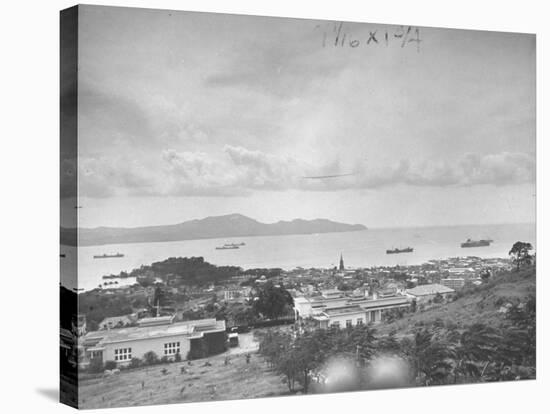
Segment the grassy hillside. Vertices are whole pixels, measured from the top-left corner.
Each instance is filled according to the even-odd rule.
[[[435,304],[423,311],[418,310],[415,314],[406,313],[404,317],[389,324],[379,325],[376,330],[380,333],[388,333],[395,330],[399,334],[408,334],[415,328],[439,320],[446,325],[455,324],[459,326],[468,325],[479,322],[495,326],[501,324],[504,320],[504,314],[498,311],[508,303],[515,304],[524,302],[529,295],[536,295],[536,269],[534,266],[519,271],[504,272],[493,277],[489,282],[478,287],[472,288],[457,292],[456,298],[442,304]]]
[[[288,390],[278,374],[267,368],[265,364],[256,354],[252,355],[250,363],[247,364],[244,355],[232,356],[229,364],[225,366],[225,354],[207,359],[212,366],[205,366],[205,360],[195,360],[190,367],[186,362],[166,364],[124,371],[117,375],[81,380],[79,396],[81,408],[101,408],[206,401],[242,398],[256,398],[287,394]],[[181,373],[181,367],[185,367],[186,373]],[[166,368],[166,373],[161,372]]]

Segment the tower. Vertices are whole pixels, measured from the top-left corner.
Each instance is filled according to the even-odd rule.
[[[342,271],[344,270],[344,263],[342,253],[340,257],[339,270]]]

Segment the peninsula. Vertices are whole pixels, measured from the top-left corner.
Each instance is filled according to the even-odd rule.
[[[310,220],[296,219],[289,221],[280,221],[273,223],[263,223],[240,214],[230,214],[221,216],[214,216],[187,221],[179,224],[130,228],[107,227],[85,228],[78,228],[78,240],[80,246],[132,243],[157,242],[232,237],[245,237],[308,234],[358,231],[367,230],[363,224],[348,224],[336,222],[325,219],[318,219]],[[61,227],[61,244],[74,245],[76,241],[76,229]]]

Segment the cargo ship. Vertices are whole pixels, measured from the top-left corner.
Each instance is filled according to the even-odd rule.
[[[239,246],[237,245],[225,245],[223,246],[218,246],[214,248],[217,250],[222,250],[235,249],[239,249]]]
[[[233,247],[237,246],[235,247],[245,246],[245,243],[243,242],[239,243],[228,243],[224,244],[224,247]]]
[[[413,252],[414,249],[412,247],[408,247],[406,248],[400,249],[396,248],[389,250],[391,249],[386,250],[386,254],[394,254],[405,253],[409,253]]]
[[[476,240],[467,239],[466,242],[461,243],[461,248],[482,247],[489,246],[493,240],[490,239],[486,239]]]
[[[114,254],[108,255],[110,254],[94,255],[93,258],[96,259],[115,258],[119,258],[124,257],[124,254],[118,253]]]

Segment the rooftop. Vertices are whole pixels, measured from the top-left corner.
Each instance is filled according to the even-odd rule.
[[[416,296],[434,295],[438,293],[445,294],[454,292],[454,290],[448,287],[444,286],[440,284],[429,284],[425,285],[420,285],[414,288],[407,290],[407,293]]]
[[[365,313],[364,309],[357,305],[346,305],[348,306],[343,306],[330,308],[326,308],[323,313],[324,313],[329,316],[334,315],[344,314],[359,313]]]
[[[89,332],[83,338],[84,342],[94,342],[102,344],[128,341],[149,339],[168,336],[181,335],[193,336],[194,335],[199,335],[204,332],[213,331],[225,330],[225,321],[218,321],[214,319],[204,319],[202,320],[188,321],[161,325],[130,327],[115,329]]]
[[[408,305],[408,298],[405,296],[399,295],[397,296],[387,297],[383,298],[371,299],[365,298],[353,300],[349,301],[352,303],[360,306],[364,309],[375,308],[380,308],[389,306],[402,305]]]
[[[139,320],[138,321],[138,325],[142,327],[147,326],[159,325],[163,325],[172,323],[175,316],[176,315],[168,315],[166,316],[162,316],[143,318]]]

